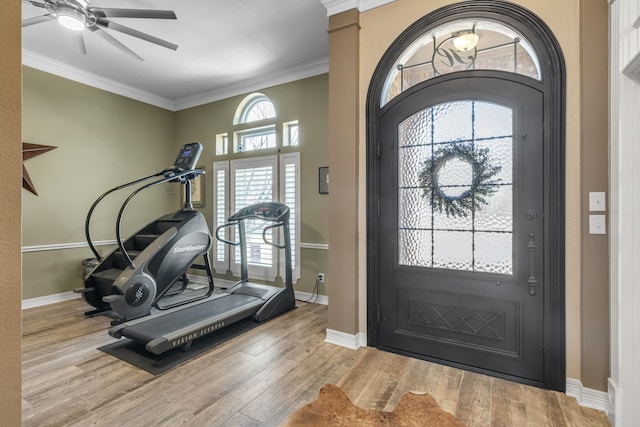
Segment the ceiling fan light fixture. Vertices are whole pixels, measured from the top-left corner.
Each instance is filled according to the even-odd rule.
[[[81,31],[85,29],[85,23],[83,17],[74,16],[69,14],[70,15],[64,14],[59,14],[57,18],[58,22],[63,26],[71,30],[77,31]]]
[[[80,2],[77,0],[64,0],[60,2],[47,2],[46,5],[47,10],[56,17],[59,23],[66,28],[75,31],[83,31],[90,23],[90,15]]]

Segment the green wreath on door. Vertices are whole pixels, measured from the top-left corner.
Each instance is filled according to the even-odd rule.
[[[496,187],[502,179],[493,179],[497,173],[501,170],[501,166],[493,166],[489,164],[488,148],[477,149],[467,143],[459,143],[437,150],[432,157],[424,162],[424,166],[419,176],[420,183],[423,189],[423,197],[428,200],[432,208],[444,213],[448,216],[458,217],[462,216],[467,217],[474,211],[478,211],[488,204],[487,198],[492,196],[496,191]],[[440,185],[439,180],[439,172],[448,162],[455,159],[468,163],[472,170],[472,179],[468,189],[458,195],[453,196],[447,195]]]

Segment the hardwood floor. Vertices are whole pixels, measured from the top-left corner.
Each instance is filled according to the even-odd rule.
[[[315,399],[321,386],[328,382],[340,386],[356,404],[362,407],[391,410],[404,392],[414,390],[430,393],[444,409],[454,414],[468,426],[609,426],[606,415],[602,412],[578,406],[575,400],[561,393],[543,390],[369,348],[351,350],[324,342],[327,312],[327,306],[298,302],[298,309],[263,324],[165,373],[155,376],[96,349],[115,340],[106,334],[110,321],[107,317],[84,318],[85,305],[80,299],[23,311],[23,426],[153,426],[168,425],[207,426],[278,426],[296,409]]]

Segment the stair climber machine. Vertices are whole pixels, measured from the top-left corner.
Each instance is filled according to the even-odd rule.
[[[191,347],[193,341],[241,320],[250,318],[256,322],[264,321],[295,308],[295,301],[292,278],[291,248],[289,222],[289,209],[285,204],[274,202],[262,202],[243,208],[228,218],[228,223],[217,228],[216,235],[218,240],[239,248],[241,256],[241,277],[239,282],[207,300],[198,301],[166,312],[157,312],[148,316],[122,323],[111,328],[108,333],[115,338],[127,337],[145,345],[146,350],[157,355],[176,348],[186,351]],[[285,288],[251,283],[248,276],[247,239],[245,221],[257,219],[266,222],[261,235],[265,243],[285,251]],[[220,230],[230,227],[237,227],[238,242],[225,240],[219,236]],[[268,240],[267,234],[270,230],[282,228],[285,243],[281,245]]]
[[[73,290],[81,294],[86,302],[96,308],[84,314],[88,316],[108,312],[118,319],[113,323],[149,315],[152,308],[164,310],[210,297],[214,291],[214,287],[208,252],[213,242],[203,215],[193,209],[191,198],[191,181],[205,171],[194,168],[202,151],[202,145],[196,141],[182,146],[174,165],[157,173],[116,187],[102,194],[91,206],[85,222],[85,232],[88,244],[99,263],[84,276],[85,287]],[[185,186],[185,203],[182,209],[154,220],[124,241],[121,236],[121,224],[124,211],[131,200],[143,190],[166,182],[179,182]],[[141,184],[124,202],[117,216],[116,227],[117,247],[104,258],[99,254],[92,243],[89,230],[91,216],[97,206],[108,194],[136,185]],[[205,270],[208,278],[208,288],[185,296],[188,282],[186,272],[191,268]],[[204,258],[204,265],[194,263],[200,257]],[[176,300],[166,304],[160,303],[165,301]]]

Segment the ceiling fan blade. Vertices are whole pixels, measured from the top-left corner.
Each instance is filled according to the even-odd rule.
[[[26,19],[22,21],[22,28],[26,27],[40,23],[56,19],[50,14],[45,14],[47,15],[43,15],[31,18]]]
[[[41,3],[34,0],[23,0],[24,3],[27,3],[37,7],[45,8],[46,7],[44,3]]]
[[[75,31],[71,31],[72,38],[77,53],[82,55],[86,55],[87,53],[86,46],[84,40],[84,38],[82,32]]]
[[[177,50],[178,45],[169,42],[139,31],[102,18],[99,18],[96,24],[105,28],[121,32],[128,35],[139,38],[146,41],[159,45],[172,50]]]
[[[143,61],[143,58],[138,55],[133,51],[112,36],[106,32],[97,27],[93,26],[92,27],[88,27],[91,31],[95,33],[114,46],[120,50],[124,53],[133,57],[138,60]]]
[[[128,18],[157,19],[177,19],[174,11],[168,10],[156,10],[134,9],[106,8],[90,7],[87,9],[100,17],[104,17],[113,18],[117,17]]]

